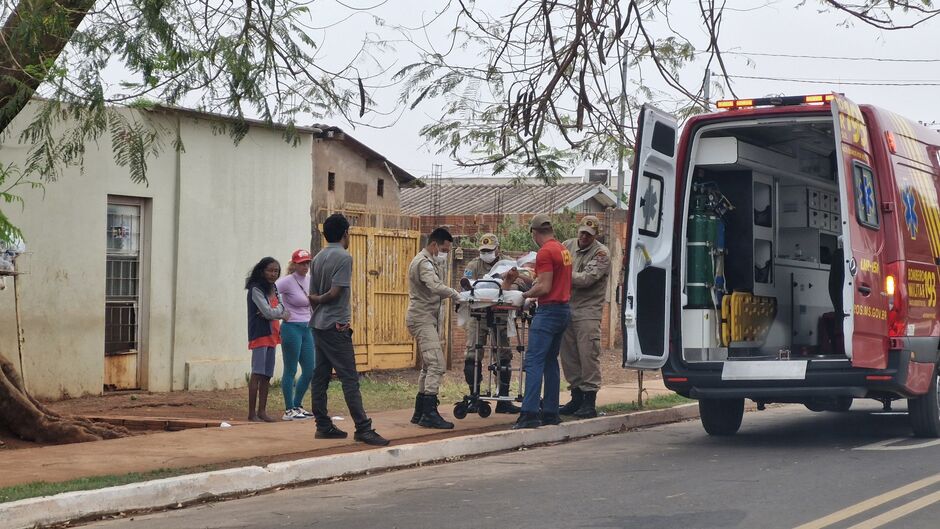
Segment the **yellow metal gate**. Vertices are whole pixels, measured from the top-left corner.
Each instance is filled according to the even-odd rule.
[[[414,343],[405,325],[405,316],[408,304],[408,266],[419,250],[420,234],[416,231],[361,227],[355,226],[350,228],[350,245],[349,250],[353,257],[353,275],[351,296],[353,335],[358,371],[414,367],[416,361]]]

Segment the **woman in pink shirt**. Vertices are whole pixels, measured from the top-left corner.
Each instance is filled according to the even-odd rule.
[[[287,269],[288,275],[277,280],[276,286],[291,317],[281,326],[281,346],[284,364],[281,386],[283,391],[286,409],[282,417],[284,421],[308,419],[313,415],[302,407],[303,398],[311,382],[315,364],[313,335],[309,325],[311,314],[308,296],[308,274],[312,257],[307,250],[299,249],[294,252]],[[295,381],[298,363],[301,369],[301,376]]]

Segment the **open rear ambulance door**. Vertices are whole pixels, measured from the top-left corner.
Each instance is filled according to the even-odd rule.
[[[670,321],[672,253],[676,197],[676,144],[678,125],[674,117],[648,105],[644,105],[641,112],[637,137],[629,209],[632,219],[630,230],[625,246],[627,251],[624,272],[623,308],[622,321],[624,354],[623,366],[641,369],[657,369],[663,366],[668,358]]]
[[[878,186],[879,177],[874,166],[869,135],[865,119],[858,105],[836,93],[830,103],[834,121],[837,175],[840,188],[842,234],[840,238],[844,257],[841,263],[831,263],[833,267],[841,265],[842,271],[830,271],[843,279],[842,291],[843,337],[845,353],[855,367],[884,369],[888,335],[887,326],[888,302],[885,290],[885,264],[881,257],[884,241]]]

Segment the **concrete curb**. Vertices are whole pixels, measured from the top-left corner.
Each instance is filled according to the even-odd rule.
[[[264,467],[253,466],[193,474],[89,491],[79,491],[0,504],[0,526],[5,529],[27,529],[110,514],[171,507],[197,501],[262,491],[279,487],[430,463],[588,437],[596,435],[693,419],[699,416],[697,403],[661,409],[564,423],[558,426],[527,430],[510,430],[326,456],[270,464]]]

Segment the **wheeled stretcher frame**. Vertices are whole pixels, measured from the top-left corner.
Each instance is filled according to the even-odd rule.
[[[477,391],[466,396],[454,405],[453,416],[458,419],[464,419],[469,413],[475,413],[484,419],[493,412],[490,402],[522,402],[525,382],[524,361],[526,341],[531,315],[516,305],[495,303],[484,307],[470,307],[470,317],[477,321],[477,330],[482,325],[486,326],[489,344],[485,374],[486,383],[484,388],[480,379],[484,360],[485,346],[480,339],[479,330],[473,369],[473,386]],[[500,331],[509,325],[514,325],[517,339],[516,351],[517,367],[500,364]],[[498,396],[498,390],[500,375],[505,372],[518,372],[519,387],[515,395]],[[499,282],[491,280],[480,280],[475,283],[491,283],[497,286],[502,299],[502,288]],[[471,287],[471,298],[474,291]]]

